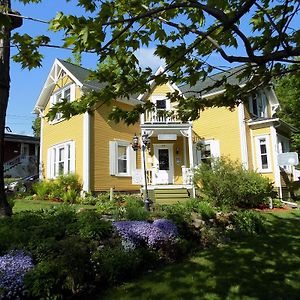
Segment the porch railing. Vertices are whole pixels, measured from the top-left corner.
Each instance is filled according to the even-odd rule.
[[[183,184],[185,184],[189,185],[193,183],[193,170],[190,168],[188,168],[184,166],[182,166],[182,170]]]
[[[37,159],[37,157],[36,156],[32,156],[24,155],[22,154],[4,163],[4,172],[6,172],[11,169],[19,165],[25,165],[32,164],[36,163]]]
[[[177,115],[176,111],[161,111],[157,110],[159,111],[146,111],[144,114],[144,123],[182,123],[182,122],[179,118],[178,113]]]
[[[193,170],[184,166],[182,166],[182,184],[187,185],[191,185],[193,182]],[[150,185],[156,184],[155,183],[153,180],[153,178],[155,170],[151,169],[146,171],[147,184]]]

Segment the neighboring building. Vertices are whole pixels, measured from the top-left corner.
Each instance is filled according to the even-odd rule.
[[[181,122],[176,113],[176,105],[165,98],[166,93],[175,91],[186,92],[190,89],[186,86],[178,87],[169,83],[162,86],[152,86],[149,93],[127,101],[118,100],[108,106],[104,105],[82,115],[73,117],[69,120],[63,120],[59,113],[54,121],[48,122],[43,118],[41,129],[41,164],[43,177],[47,179],[54,178],[61,173],[75,172],[81,178],[84,190],[95,192],[107,191],[111,188],[120,191],[136,191],[143,187],[144,161],[140,151],[134,152],[131,147],[132,137],[136,134],[147,134],[151,142],[145,160],[147,179],[149,190],[170,189],[193,189],[191,178],[193,168],[203,161],[213,157],[228,156],[241,162],[246,169],[253,169],[272,180],[275,187],[280,189],[284,184],[277,162],[277,153],[289,151],[291,132],[296,130],[275,116],[279,105],[278,101],[271,86],[260,91],[246,104],[241,104],[233,111],[223,108],[210,108],[201,113],[201,117],[195,121]],[[75,102],[84,91],[102,88],[98,83],[86,80],[90,70],[56,59],[34,109],[40,116],[44,116],[52,105],[62,98]],[[116,125],[107,119],[113,104],[129,109],[134,105],[144,101],[152,101],[157,109],[141,115],[140,123],[129,127],[122,123]],[[225,91],[220,88],[212,91],[206,98],[213,97]],[[171,116],[162,115],[161,111],[175,111]],[[217,74],[211,80],[216,79],[223,74]],[[286,168],[287,173],[294,170]],[[232,76],[230,80],[234,81],[236,77]]]
[[[13,134],[5,133],[4,140],[4,177],[25,177],[39,173],[38,172],[39,141],[40,139],[32,136]]]

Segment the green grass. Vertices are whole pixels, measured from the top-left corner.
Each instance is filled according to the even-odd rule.
[[[184,262],[168,266],[162,269],[150,272],[139,279],[132,282],[126,283],[119,287],[111,290],[105,295],[97,299],[165,299],[283,299],[300,299],[300,211],[279,213],[271,213],[267,215],[269,226],[267,232],[263,235],[253,237],[237,242],[232,242],[220,247],[201,251],[195,256]]]
[[[63,203],[61,202],[54,202],[39,200],[15,199],[15,204],[13,208],[13,213],[16,213],[21,211],[32,210],[37,210],[50,208],[54,206],[60,205]],[[77,208],[87,208],[91,209],[95,208],[94,206],[86,205],[73,204],[71,205]]]

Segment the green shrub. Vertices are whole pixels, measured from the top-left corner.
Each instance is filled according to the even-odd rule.
[[[150,216],[150,212],[145,210],[144,203],[140,198],[130,197],[128,196],[125,201],[126,201],[125,207],[124,218],[127,220],[148,220]]]
[[[92,210],[85,210],[78,213],[76,217],[77,217],[76,223],[72,223],[68,229],[68,234],[78,234],[82,237],[87,238],[100,240],[109,238],[112,234],[113,230],[111,222],[106,221],[101,219],[99,213]]]
[[[43,200],[47,200],[53,189],[53,181],[43,181],[41,182],[35,183],[33,186],[33,190],[39,199]]]
[[[284,206],[280,199],[273,199],[272,202],[273,207],[276,208],[283,208]]]
[[[65,175],[60,175],[57,179],[53,180],[45,181],[34,184],[33,189],[39,199],[47,200],[50,199],[59,199],[67,203],[75,203],[79,200],[81,189],[82,188],[77,175],[73,174],[69,174]]]
[[[104,248],[95,252],[92,257],[93,266],[96,273],[96,280],[102,283],[111,285],[116,282],[123,280],[127,280],[135,276],[142,270],[146,269],[151,265],[153,265],[154,259],[153,254],[148,252],[143,249],[139,249],[128,251],[124,251],[122,247],[104,247]]]
[[[83,291],[88,282],[93,282],[94,278],[94,274],[92,270],[90,258],[90,245],[86,240],[76,236],[72,236],[48,245],[52,245],[52,252],[48,253],[47,257],[43,260],[37,263],[36,267],[25,277],[25,284],[30,295],[39,299],[64,299],[71,295],[75,295]],[[47,251],[49,249],[45,247]]]
[[[203,195],[212,201],[213,205],[221,207],[225,205],[231,207],[250,208],[269,203],[268,198],[274,196],[273,186],[270,180],[253,171],[246,170],[237,162],[232,161],[227,158],[221,158],[213,161],[211,165],[203,163],[202,165],[195,170],[194,181],[198,186]]]
[[[66,273],[64,269],[54,261],[44,261],[36,265],[34,269],[27,273],[24,279],[25,286],[30,296],[34,299],[55,299],[57,300],[62,299],[66,296],[67,292],[64,286],[64,282],[66,277]]]
[[[212,204],[208,202],[198,198],[199,199],[189,199],[185,204],[187,208],[188,211],[193,212],[200,214],[203,220],[207,221],[214,218],[216,214],[216,211]]]
[[[265,217],[258,213],[250,210],[243,210],[245,211],[240,211],[234,214],[232,214],[232,222],[235,233],[242,235],[254,235],[265,231],[266,225],[266,221]]]

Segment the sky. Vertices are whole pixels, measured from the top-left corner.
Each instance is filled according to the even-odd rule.
[[[20,64],[16,63],[11,60],[11,85],[9,102],[6,120],[6,125],[11,129],[13,134],[20,134],[33,135],[32,127],[32,121],[35,119],[36,115],[32,113],[35,104],[49,73],[55,58],[67,59],[68,58],[73,58],[71,51],[62,49],[44,48],[40,50],[44,57],[42,63],[42,67],[30,70],[22,69]],[[69,3],[59,0],[44,0],[39,4],[34,4],[22,5],[18,0],[12,0],[12,8],[21,13],[21,15],[35,18],[43,20],[49,20],[55,16],[58,11],[66,12],[79,15],[81,10],[74,5],[74,0]],[[15,31],[21,33],[26,33],[32,36],[44,34],[51,36],[51,43],[61,45],[62,42],[60,33],[53,33],[46,30],[49,25],[29,20],[23,20],[23,26]],[[153,56],[153,49],[143,49],[138,51],[137,55],[141,60],[142,66],[150,65],[155,69],[164,63],[159,58]],[[95,55],[89,54],[82,57],[82,65],[88,68],[92,68],[96,66],[97,61]],[[11,55],[16,54],[16,49],[12,48]]]

